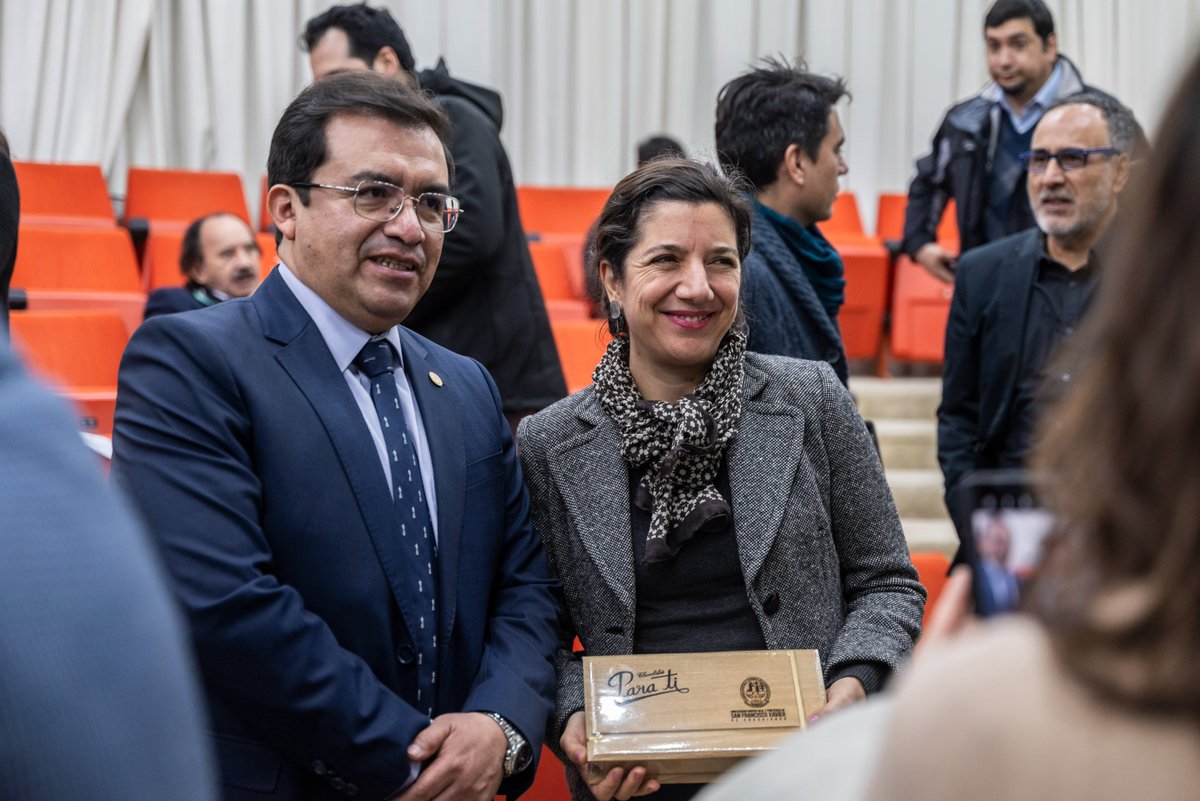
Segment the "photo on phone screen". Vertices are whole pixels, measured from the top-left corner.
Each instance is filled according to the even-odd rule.
[[[1018,608],[1023,589],[1034,576],[1042,560],[1044,539],[1054,527],[1054,517],[1038,504],[1035,483],[1022,471],[979,472],[968,480],[972,501],[970,516],[970,545],[965,549],[972,569],[976,612],[982,616],[992,616]]]

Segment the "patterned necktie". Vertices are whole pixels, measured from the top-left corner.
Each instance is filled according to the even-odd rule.
[[[367,342],[354,360],[355,366],[371,380],[370,391],[382,430],[389,460],[393,499],[401,541],[401,549],[410,563],[407,577],[410,606],[419,613],[416,625],[409,628],[417,652],[418,680],[416,707],[425,709],[432,718],[436,695],[437,627],[434,562],[436,558],[436,542],[433,536],[430,512],[425,497],[415,444],[407,429],[393,373],[393,349],[386,339],[374,339]]]

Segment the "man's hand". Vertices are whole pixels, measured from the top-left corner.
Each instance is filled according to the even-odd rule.
[[[599,783],[590,784],[589,788],[598,801],[608,801],[615,798],[619,801],[626,801],[631,798],[656,792],[660,787],[659,783],[652,779],[647,779],[645,768],[637,766],[629,770],[628,776],[622,767],[613,768]],[[585,782],[589,781],[586,754],[586,741],[583,712],[579,711],[571,715],[558,744],[579,771]]]
[[[954,256],[935,242],[930,242],[921,247],[914,256],[915,261],[936,278],[945,283],[954,283],[954,267],[956,260]]]
[[[481,713],[456,713],[440,715],[414,739],[406,754],[411,761],[426,763],[417,780],[394,801],[492,801],[503,777],[503,762],[508,744],[504,733],[493,719]]]
[[[834,713],[852,704],[865,700],[867,696],[864,687],[860,680],[854,677],[845,677],[834,682],[827,690],[827,702],[809,717],[808,723],[814,723],[826,716]]]

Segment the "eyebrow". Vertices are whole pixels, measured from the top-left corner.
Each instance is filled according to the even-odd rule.
[[[356,184],[362,181],[370,180],[389,184],[403,188],[401,183],[392,176],[377,171],[365,170],[351,175],[349,181]],[[420,187],[416,193],[434,192],[444,194],[449,194],[449,186],[439,181]]]
[[[650,255],[661,252],[678,253],[687,250],[683,246],[673,243],[657,243],[651,246],[645,251],[645,255]],[[735,247],[726,245],[716,245],[708,253],[721,255],[730,254],[736,254],[737,250]]]

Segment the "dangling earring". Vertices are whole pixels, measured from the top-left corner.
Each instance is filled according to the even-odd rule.
[[[618,299],[612,298],[608,302],[608,325],[610,333],[614,336],[618,336],[626,332],[627,328],[620,303]]]

